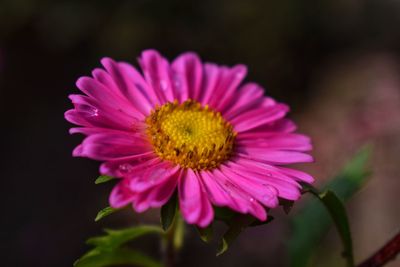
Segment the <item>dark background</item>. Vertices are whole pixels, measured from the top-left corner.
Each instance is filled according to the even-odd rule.
[[[256,81],[264,86],[268,94],[292,106],[291,116],[298,122],[301,131],[313,137],[317,162],[306,169],[317,177],[317,185],[323,184],[350,156],[360,145],[368,141],[375,144],[374,175],[370,182],[349,204],[357,261],[366,257],[395,233],[400,221],[398,209],[399,167],[397,163],[400,150],[400,2],[391,0],[261,1],[149,1],[50,1],[0,0],[0,89],[2,129],[2,191],[1,240],[2,266],[71,266],[73,261],[86,251],[84,239],[101,233],[102,227],[118,227],[144,222],[157,222],[158,210],[137,216],[130,209],[95,223],[93,219],[98,210],[106,206],[111,184],[95,186],[93,182],[98,173],[98,162],[72,157],[70,153],[83,137],[68,135],[69,124],[63,119],[63,113],[72,106],[67,98],[68,94],[77,93],[74,83],[78,77],[90,74],[104,55],[135,64],[141,50],[155,48],[170,59],[187,50],[197,51],[203,60],[231,65],[244,62],[249,68],[248,81]],[[180,260],[180,266],[285,266],[285,246],[291,234],[287,216],[276,210],[278,219],[272,225],[252,229],[243,234],[226,256],[215,258],[215,245],[205,246],[190,229]],[[328,245],[323,259],[316,259],[316,266],[337,266],[338,242],[333,231],[325,240]],[[137,246],[155,255],[160,254],[155,240],[144,238]]]

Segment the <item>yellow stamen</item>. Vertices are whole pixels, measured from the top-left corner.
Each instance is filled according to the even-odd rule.
[[[230,124],[222,118],[221,114],[210,109],[208,106],[202,107],[200,103],[192,100],[188,100],[180,104],[175,99],[174,103],[167,103],[160,107],[156,107],[146,119],[147,129],[147,133],[153,146],[155,153],[161,158],[177,164],[184,168],[189,168],[195,170],[206,170],[213,169],[217,167],[232,155],[236,134]]]

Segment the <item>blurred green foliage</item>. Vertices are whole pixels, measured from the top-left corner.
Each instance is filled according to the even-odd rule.
[[[312,255],[316,251],[321,240],[325,235],[332,224],[332,220],[329,215],[328,211],[321,201],[313,199],[293,218],[293,233],[292,237],[289,241],[289,258],[291,267],[302,267],[309,266]],[[359,190],[367,180],[370,174],[369,168],[367,163],[371,153],[371,146],[366,146],[361,149],[346,165],[342,171],[328,184],[324,188],[322,191],[332,191],[338,196],[341,201],[345,202]],[[351,240],[345,240],[347,251],[351,246]],[[346,231],[345,226],[339,224],[343,222],[337,222],[340,226],[338,231]],[[336,211],[340,212],[341,208],[335,203]],[[349,238],[349,234],[344,234],[345,238]]]

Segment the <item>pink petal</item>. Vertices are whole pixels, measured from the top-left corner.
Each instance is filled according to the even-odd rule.
[[[152,151],[151,145],[149,144],[143,136],[137,134],[119,133],[102,133],[100,134],[94,134],[89,136],[85,138],[81,145],[79,150],[74,150],[74,156],[87,157],[97,160],[105,160],[105,161],[137,155]]]
[[[277,169],[272,166],[269,166],[265,164],[262,164],[248,160],[239,159],[234,162],[229,162],[229,165],[233,171],[249,179],[260,182],[260,183],[271,186],[277,189],[280,197],[287,199],[293,200],[297,200],[300,196],[300,190],[301,186],[293,179],[281,173]]]
[[[204,66],[204,71],[202,87],[201,93],[202,92],[201,96],[199,97],[200,103],[204,106],[209,104],[211,100],[211,99],[214,95],[215,88],[217,85],[219,81],[221,74],[221,69],[215,64],[205,63]]]
[[[158,163],[152,164],[146,169],[133,175],[130,183],[130,187],[132,191],[137,192],[142,192],[147,190],[153,187],[156,187],[165,182],[168,178],[174,174],[179,170],[180,166],[173,166],[168,162],[163,161],[159,161]]]
[[[223,113],[224,119],[230,120],[234,117],[250,109],[258,106],[263,100],[264,89],[257,84],[253,83],[247,83],[237,90],[235,95],[235,99],[232,103]]]
[[[176,58],[172,64],[172,68],[175,85],[176,90],[177,90],[180,102],[184,101],[189,98],[196,100],[199,98],[201,91],[201,87],[203,72],[203,67],[200,58],[194,53],[188,52],[183,54]]]
[[[109,58],[103,58],[101,61],[103,65],[112,77],[120,93],[128,100],[132,107],[133,107],[144,115],[148,115],[153,107],[153,103],[151,101],[145,93],[149,87],[145,82],[140,74],[133,67],[128,64],[124,63],[117,63]]]
[[[309,151],[313,148],[310,142],[310,138],[304,135],[298,134],[290,134],[276,133],[274,134],[269,134],[264,137],[254,138],[238,138],[238,145],[253,148],[258,148],[278,150],[306,151]]]
[[[174,91],[173,85],[171,81],[171,71],[170,66],[168,61],[160,55],[157,51],[153,50],[145,50],[140,57],[139,62],[144,74],[144,76],[147,82],[152,88],[159,101],[158,104],[163,104],[168,101],[172,102],[177,96]]]
[[[100,173],[103,175],[108,175],[114,177],[131,177],[134,173],[139,172],[145,170],[149,168],[153,165],[161,161],[159,157],[158,157],[151,151],[145,153],[127,157],[117,159],[105,162],[100,165]]]
[[[270,149],[243,147],[237,147],[238,155],[245,158],[256,160],[262,162],[277,164],[283,164],[300,163],[313,162],[313,157],[309,155],[304,153],[291,151],[275,150]]]
[[[262,125],[267,124],[282,118],[285,116],[289,109],[287,105],[281,104],[277,104],[269,107],[263,107],[250,110],[239,115],[234,118],[230,121],[232,125],[234,125],[235,130],[240,133]]]
[[[146,210],[151,207],[155,208],[160,207],[166,203],[170,198],[175,190],[179,176],[178,171],[179,168],[175,168],[169,172],[159,185],[152,187],[147,190],[142,192],[138,192],[138,197],[134,200],[133,204],[133,208],[138,212],[142,212]]]
[[[69,97],[72,101],[74,105],[75,109],[67,111],[65,114],[65,118],[72,123],[77,124],[82,126],[93,127],[116,129],[127,131],[131,131],[138,127],[142,127],[143,123],[142,121],[137,119],[137,117],[131,116],[127,114],[122,110],[115,109],[103,104],[98,103],[97,101],[86,96],[80,95],[70,95]]]
[[[95,100],[102,105],[122,110],[127,113],[134,117],[137,112],[137,110],[125,99],[116,93],[112,90],[106,87],[101,83],[94,79],[89,77],[80,77],[76,83],[76,86],[83,92]]]
[[[276,169],[282,173],[291,177],[292,177],[297,180],[303,181],[308,183],[312,183],[314,182],[314,178],[310,175],[304,172],[298,170],[287,168],[282,167],[278,166],[275,166]]]
[[[255,198],[246,192],[239,186],[235,183],[228,179],[225,173],[222,172],[218,169],[214,169],[211,174],[208,172],[202,172],[202,177],[207,189],[211,199],[215,205],[220,206],[227,206],[236,211],[242,213],[249,213],[254,216],[260,220],[266,220],[266,214],[265,210],[258,202],[253,199]]]
[[[236,101],[235,97],[238,87],[247,74],[247,70],[246,66],[242,65],[237,65],[224,72],[223,70],[222,74],[223,74],[217,88],[214,93],[214,97],[210,103],[210,105],[219,111],[224,112],[231,104],[231,103]]]
[[[201,194],[202,196],[201,186],[196,175],[191,169],[187,169],[186,173],[181,176],[179,181],[178,188],[180,205],[180,209],[184,218],[189,224],[193,224],[197,223],[201,215],[202,208],[201,203]]]
[[[110,206],[114,208],[120,208],[125,206],[129,203],[133,201],[133,199],[137,196],[132,192],[131,192],[127,186],[127,180],[122,180],[115,186],[114,187],[110,195],[109,200]]]
[[[212,206],[209,200],[207,195],[203,193],[201,197],[201,205],[202,209],[200,217],[197,223],[197,225],[203,228],[208,226],[212,221],[214,217],[214,211]]]
[[[207,90],[212,90],[212,98],[209,94],[207,104],[214,109],[221,112],[230,105],[232,100],[239,85],[247,73],[247,68],[243,65],[237,65],[231,68],[223,66],[217,67],[218,76],[215,84],[213,84],[213,88],[209,88],[207,83]],[[214,76],[211,77],[215,79]],[[212,75],[215,75],[213,72]]]
[[[278,198],[278,190],[271,185],[267,184],[263,181],[255,180],[249,172],[247,176],[245,172],[238,173],[240,172],[235,173],[235,167],[226,166],[222,165],[221,169],[232,182],[238,185],[241,189],[245,191],[251,196],[250,201],[253,202],[257,200],[266,206],[272,208],[276,207],[279,203]]]

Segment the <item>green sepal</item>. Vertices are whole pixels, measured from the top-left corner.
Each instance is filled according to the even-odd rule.
[[[107,182],[114,179],[116,178],[109,176],[105,175],[101,175],[95,180],[95,184],[99,184]]]

